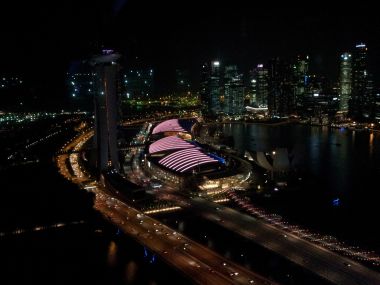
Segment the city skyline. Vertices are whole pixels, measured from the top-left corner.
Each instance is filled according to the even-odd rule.
[[[358,5],[353,8],[344,5],[338,8],[324,9],[322,5],[311,10],[295,5],[259,5],[252,11],[242,3],[237,2],[232,8],[222,5],[214,6],[212,2],[207,5],[201,5],[197,1],[183,9],[179,6],[149,1],[132,1],[107,2],[102,1],[74,3],[69,1],[55,6],[39,4],[23,4],[18,7],[9,3],[8,16],[3,18],[4,25],[9,27],[2,37],[7,44],[1,46],[2,62],[0,71],[4,73],[17,71],[28,78],[36,92],[45,99],[51,97],[51,90],[60,101],[65,99],[63,88],[65,79],[64,75],[70,68],[70,63],[76,60],[81,60],[90,54],[96,52],[102,44],[114,48],[125,55],[127,64],[134,65],[138,56],[137,65],[152,66],[156,71],[158,79],[157,92],[164,93],[175,83],[173,69],[184,68],[191,70],[192,81],[197,81],[197,68],[207,61],[217,59],[227,64],[236,64],[247,70],[259,63],[263,63],[276,56],[287,58],[302,55],[310,55],[310,71],[336,80],[339,75],[339,55],[348,51],[357,43],[365,42],[369,49],[370,62],[376,84],[379,80],[378,55],[376,51],[380,49],[380,42],[377,36],[379,21],[370,5]],[[17,25],[25,20],[29,25]],[[70,20],[65,20],[69,12]],[[155,9],[161,13],[153,13]]]
[[[377,225],[379,203],[377,185],[380,169],[380,22],[376,5],[358,4],[289,3],[233,1],[61,0],[45,3],[19,0],[3,3],[1,23],[0,68],[0,247],[2,262],[0,281],[1,285],[28,284],[160,284],[359,285],[380,284],[380,232]]]
[[[164,75],[162,73],[157,76],[157,72],[152,67],[152,65],[148,68],[137,64],[132,66],[127,64],[124,57],[121,63],[124,78],[119,78],[124,91],[123,97],[135,99],[139,91],[140,94],[139,98],[146,99],[178,93],[183,95],[189,92],[200,94],[202,89],[202,66],[213,64],[209,61],[203,63],[196,71],[186,68],[171,70],[167,70],[166,77],[172,78],[164,91],[156,86],[163,86],[159,82],[159,78]],[[312,59],[309,55],[297,55],[289,58],[273,57],[258,64],[254,64],[245,70],[240,66],[226,62],[222,59],[217,61],[222,69],[232,66],[236,66],[237,70],[241,73],[241,79],[245,88],[245,96],[247,97],[253,88],[259,87],[257,91],[259,96],[264,91],[260,89],[260,80],[254,84],[258,86],[249,86],[256,77],[260,78],[260,69],[267,70],[277,60],[283,61],[285,65],[289,65],[289,68],[297,68],[299,75],[295,74],[291,76],[298,76],[299,84],[296,97],[300,98],[305,88],[301,86],[307,77],[311,78],[315,77],[320,78],[322,84],[328,84],[325,86],[335,86],[340,89],[341,87],[342,74],[333,79],[323,75],[313,73],[310,69],[310,63]],[[57,101],[57,103],[65,101],[70,102],[70,97],[79,97],[78,99],[89,103],[91,100],[87,95],[91,94],[92,74],[88,66],[92,58],[88,57],[70,67],[70,71],[65,72],[63,86],[60,86],[61,91],[64,95],[63,101]],[[3,84],[1,89],[6,91],[22,87],[32,94],[35,93],[36,86],[30,82],[30,78],[25,78],[19,75],[3,75]],[[367,55],[372,53],[364,42],[360,42],[359,44],[355,44],[353,48],[347,48],[346,51],[339,56],[339,61],[344,62],[345,55],[350,55],[355,52],[358,46],[364,46],[366,50],[365,68],[364,72],[369,76],[371,84],[371,92],[378,92],[378,83],[373,79],[377,77],[372,71],[370,67],[370,57]],[[11,85],[5,80],[16,79],[20,77],[16,84]],[[336,73],[343,72],[341,62],[337,67]],[[186,80],[186,92],[181,91],[184,87],[179,86]],[[48,107],[53,109],[61,108],[57,105]],[[264,104],[264,101],[259,101],[258,105]],[[62,107],[67,108],[67,103]],[[80,85],[74,85],[75,82]],[[225,78],[221,74],[221,78]],[[346,89],[349,87],[342,87]]]

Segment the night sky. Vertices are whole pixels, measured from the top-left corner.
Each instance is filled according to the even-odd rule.
[[[65,73],[70,67],[71,62],[86,57],[92,53],[102,44],[116,49],[125,54],[126,62],[132,65],[151,66],[155,68],[158,80],[158,90],[163,91],[170,90],[174,68],[189,68],[193,73],[194,80],[198,73],[199,67],[203,61],[217,58],[226,63],[237,63],[245,70],[274,56],[290,57],[299,54],[309,54],[312,60],[311,68],[313,72],[326,75],[333,79],[337,78],[339,54],[344,51],[352,49],[357,42],[363,41],[368,45],[372,68],[377,80],[380,76],[379,60],[380,40],[380,18],[373,4],[358,4],[354,7],[347,4],[334,4],[334,7],[316,1],[302,4],[283,4],[267,1],[266,6],[252,1],[184,1],[150,1],[142,0],[90,1],[59,0],[55,1],[14,1],[10,4],[1,4],[1,73],[22,73],[34,87],[41,91],[41,96],[63,98],[64,94],[64,85]]]

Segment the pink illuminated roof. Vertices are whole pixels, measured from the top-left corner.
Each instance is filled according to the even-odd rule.
[[[179,172],[184,172],[188,170],[192,169],[200,165],[211,163],[218,163],[218,161],[214,159],[200,151],[199,147],[192,147],[194,148],[183,149],[170,154],[158,161],[160,164],[172,170]]]
[[[176,136],[170,136],[161,139],[153,143],[149,146],[149,153],[151,154],[163,151],[169,150],[193,148],[195,146],[194,145],[188,142],[187,142],[180,138]]]
[[[178,119],[171,119],[160,123],[153,129],[152,134],[156,134],[162,132],[173,131],[184,132],[186,131],[179,123]]]

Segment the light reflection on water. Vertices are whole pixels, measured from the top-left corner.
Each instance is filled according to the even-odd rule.
[[[294,156],[293,165],[298,169],[304,170],[308,175],[308,185],[292,196],[283,194],[276,202],[267,201],[266,203],[272,203],[273,209],[305,222],[314,221],[314,225],[321,224],[327,225],[328,231],[335,233],[348,232],[359,239],[375,240],[380,234],[374,234],[370,227],[366,227],[365,223],[372,224],[377,224],[378,193],[376,185],[380,174],[380,133],[373,133],[369,131],[353,131],[323,127],[313,127],[300,125],[269,126],[253,124],[228,124],[220,126],[225,134],[234,136],[235,148],[242,154],[244,150],[261,151],[271,151],[278,147],[287,147]],[[337,208],[332,206],[332,200],[340,197],[341,206]]]
[[[108,266],[114,267],[117,263],[117,248],[118,250],[116,243],[114,241],[110,241],[108,248],[107,261]]]
[[[312,127],[299,125],[277,126],[270,126],[251,124],[227,124],[222,126],[224,133],[234,137],[235,147],[242,154],[245,150],[262,151],[271,151],[278,147],[287,147],[294,156],[293,165],[307,167],[313,175],[321,178],[327,182],[326,187],[331,191],[342,193],[351,190],[362,182],[362,175],[369,178],[373,175],[380,174],[379,170],[375,166],[380,164],[380,146],[378,142],[380,141],[380,133],[358,132],[346,130],[334,129],[330,129],[327,127]]]
[[[137,272],[138,267],[135,261],[130,261],[126,264],[125,271],[125,279],[128,285],[129,284],[135,284]]]

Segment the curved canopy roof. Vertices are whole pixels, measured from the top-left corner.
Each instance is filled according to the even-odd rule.
[[[194,148],[183,149],[170,154],[159,160],[159,164],[160,164],[174,171],[181,172],[185,172],[194,168],[201,165],[212,163],[218,163],[218,160],[214,159],[200,151],[199,147],[192,147]]]
[[[191,129],[196,120],[194,119],[169,119],[171,120],[167,120],[160,123],[153,129],[152,134],[157,134],[157,133],[173,131],[182,132],[189,132]]]
[[[161,139],[153,143],[149,146],[149,153],[151,154],[167,150],[184,149],[196,147],[194,145],[176,136],[170,136]]]

